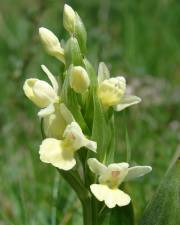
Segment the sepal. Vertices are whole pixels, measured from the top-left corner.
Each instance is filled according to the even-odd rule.
[[[85,55],[86,51],[87,34],[85,27],[79,15],[76,12],[75,27],[75,35],[78,41],[82,54]]]
[[[70,37],[67,42],[65,48],[65,56],[67,69],[72,63],[75,67],[76,66],[82,65],[82,60],[83,60],[79,45],[77,39],[74,37]]]

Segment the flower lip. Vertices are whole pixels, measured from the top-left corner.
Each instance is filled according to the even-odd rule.
[[[112,189],[105,185],[99,184],[92,184],[90,187],[91,191],[94,195],[99,201],[104,201],[107,207],[110,208],[114,208],[117,204],[119,207],[127,205],[130,203],[131,199],[129,195],[118,189]]]
[[[60,169],[66,170],[70,170],[71,169],[75,166],[76,162],[74,158],[73,152],[70,151],[66,149],[67,150],[64,150],[62,145],[62,141],[52,138],[48,138],[44,140],[41,145],[40,148],[39,152],[41,161],[45,162],[46,163],[50,163],[56,167]]]

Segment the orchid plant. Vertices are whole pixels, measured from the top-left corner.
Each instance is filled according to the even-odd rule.
[[[47,53],[55,58],[63,65],[64,69],[63,73],[59,77],[53,75],[45,65],[40,66],[49,79],[50,83],[36,78],[27,79],[24,84],[23,89],[25,94],[40,110],[38,113],[42,126],[43,139],[39,149],[40,160],[57,168],[59,172],[75,191],[82,204],[84,225],[101,225],[105,219],[107,214],[115,207],[123,207],[131,203],[131,197],[125,192],[122,183],[127,182],[135,178],[143,176],[151,171],[151,166],[130,166],[128,162],[114,162],[114,141],[113,128],[116,124],[114,118],[114,111],[120,111],[141,101],[139,97],[126,94],[126,79],[122,76],[111,77],[107,66],[102,62],[99,63],[99,67],[97,73],[86,57],[86,48],[87,34],[83,22],[77,13],[70,6],[64,5],[63,25],[69,34],[69,39],[60,43],[55,34],[46,28],[42,27],[39,30],[40,39]]]

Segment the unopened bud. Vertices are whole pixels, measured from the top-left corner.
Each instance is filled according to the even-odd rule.
[[[55,35],[53,35],[55,34],[46,28],[43,27],[39,28],[39,34],[41,41],[44,46],[44,47],[49,54],[55,57],[64,63],[64,49],[62,48],[58,39]]]
[[[56,93],[52,87],[46,82],[45,81],[32,78],[31,79],[27,79],[24,84],[23,89],[25,93],[26,96],[35,104],[39,107],[41,108],[45,108],[46,107],[50,104],[58,101],[58,97]]]
[[[68,32],[73,33],[74,33],[75,29],[75,14],[74,10],[68,5],[66,4],[64,5],[63,20],[64,27]]]
[[[84,68],[80,66],[74,66],[76,67],[72,67],[72,69],[70,71],[70,85],[72,89],[76,92],[81,94],[85,92],[88,88],[90,84],[90,80],[88,74]]]

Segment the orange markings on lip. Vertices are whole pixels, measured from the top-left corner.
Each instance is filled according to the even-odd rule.
[[[112,171],[112,175],[113,177],[117,177],[120,173],[120,171]]]
[[[76,139],[74,135],[71,133],[70,137],[74,140]]]

